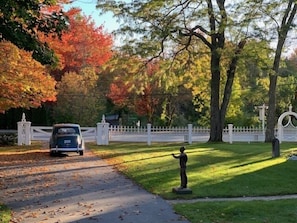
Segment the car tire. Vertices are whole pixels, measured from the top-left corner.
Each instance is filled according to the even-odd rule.
[[[82,157],[84,152],[82,151],[81,151],[79,153]]]

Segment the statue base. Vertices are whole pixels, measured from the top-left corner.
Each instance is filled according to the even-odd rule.
[[[192,190],[189,188],[185,188],[175,187],[177,188],[172,188],[172,192],[178,194],[192,194]]]

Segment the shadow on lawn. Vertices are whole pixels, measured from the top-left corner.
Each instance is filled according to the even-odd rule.
[[[230,168],[234,168],[243,167],[249,165],[260,163],[266,161],[274,159],[272,158],[268,158],[264,159],[255,161],[242,164],[233,166]]]
[[[284,163],[273,164],[270,166],[259,169],[259,168],[254,170],[246,164],[244,168],[250,169],[250,172],[244,172],[238,175],[231,175],[229,176],[227,172],[219,178],[208,179],[208,181],[205,181],[199,185],[197,182],[193,187],[193,192],[196,193],[197,197],[242,197],[265,196],[297,194],[297,189],[295,185],[297,184],[297,179],[295,175],[296,163],[293,161],[282,162]],[[250,163],[251,166],[256,163],[263,162],[271,159],[266,159],[264,160]],[[244,167],[241,164],[238,168]],[[231,168],[235,168],[235,166]]]

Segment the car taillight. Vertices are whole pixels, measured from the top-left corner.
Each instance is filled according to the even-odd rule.
[[[77,143],[78,147],[81,147],[82,145],[82,141],[80,137],[78,135],[77,137]]]

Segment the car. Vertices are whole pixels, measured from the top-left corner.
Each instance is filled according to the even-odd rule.
[[[72,124],[70,123],[68,124],[57,124],[53,125],[53,127],[49,143],[50,153],[50,155],[61,154],[61,153],[70,152],[76,152],[80,154],[78,155],[82,155],[84,154],[85,146],[84,140],[82,136],[80,125],[76,124]]]

